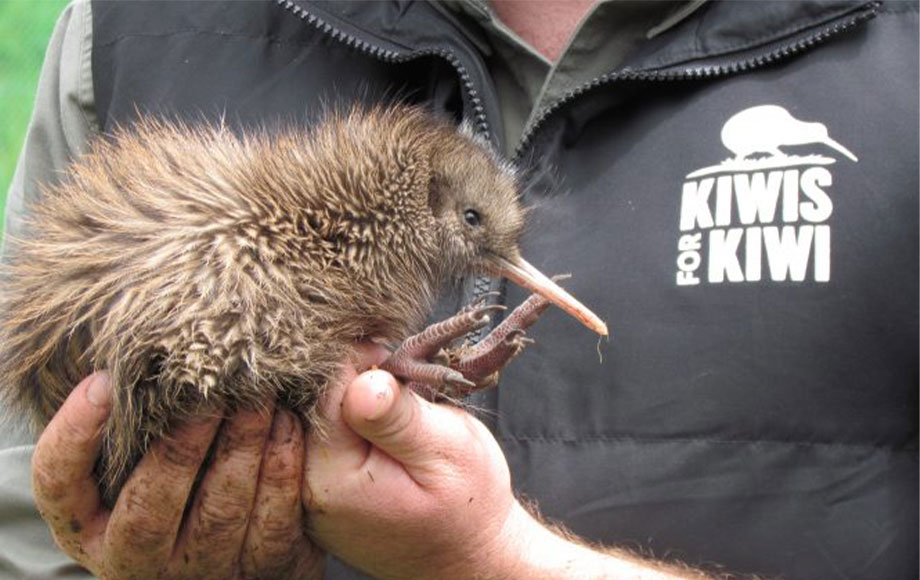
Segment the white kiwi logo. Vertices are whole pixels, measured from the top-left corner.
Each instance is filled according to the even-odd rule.
[[[745,109],[728,118],[721,130],[721,142],[731,155],[720,163],[695,170],[687,175],[682,187],[675,281],[678,286],[709,284],[762,282],[829,282],[831,278],[831,231],[828,221],[833,212],[833,202],[829,193],[834,179],[829,167],[841,156],[850,162],[858,162],[857,156],[847,147],[831,137],[826,126],[819,122],[800,120],[783,107],[775,105],[760,105]]]

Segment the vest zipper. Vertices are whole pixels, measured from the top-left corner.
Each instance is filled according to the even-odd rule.
[[[557,100],[547,105],[526,129],[512,157],[512,162],[518,162],[526,149],[531,143],[536,132],[547,119],[563,107],[582,95],[599,87],[618,81],[675,81],[709,79],[737,74],[777,63],[808,50],[876,16],[880,2],[876,1],[868,4],[857,14],[842,18],[835,23],[800,38],[794,42],[784,44],[764,54],[723,64],[673,70],[655,70],[637,71],[627,68],[597,77],[569,91]]]
[[[455,70],[460,78],[464,91],[472,105],[476,132],[491,143],[491,131],[482,101],[468,72],[455,54],[448,49],[426,49],[404,53],[378,46],[345,32],[312,13],[297,5],[291,0],[276,0],[277,4],[330,37],[369,56],[388,63],[403,63],[420,57],[432,55],[445,59]],[[470,301],[474,302],[490,291],[492,286],[491,278],[487,276],[476,276],[473,281],[472,297]],[[478,342],[489,330],[484,328],[466,337],[472,342]]]
[[[375,45],[355,36],[342,31],[316,15],[295,4],[292,0],[276,0],[277,4],[289,11],[331,38],[354,48],[367,55],[387,63],[402,63],[425,56],[438,56],[446,60],[456,71],[461,80],[463,88],[473,108],[475,127],[477,132],[491,142],[491,131],[482,101],[470,76],[466,69],[454,53],[447,49],[426,49],[404,53]]]

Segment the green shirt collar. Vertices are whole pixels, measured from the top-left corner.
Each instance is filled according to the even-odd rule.
[[[474,39],[482,52],[498,93],[503,121],[502,129],[505,153],[513,151],[525,128],[545,108],[575,88],[617,69],[639,44],[676,26],[706,2],[706,0],[599,0],[582,21],[558,61],[554,63],[538,52],[499,19],[491,9],[487,0],[443,0],[432,4],[440,10],[449,10],[466,16],[483,30],[486,40],[485,47],[481,38]]]

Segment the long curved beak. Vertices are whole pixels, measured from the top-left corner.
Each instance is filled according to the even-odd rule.
[[[600,318],[561,287],[521,257],[510,259],[494,254],[488,258],[494,273],[505,277],[517,284],[541,295],[589,328],[602,336],[608,336],[607,326]]]

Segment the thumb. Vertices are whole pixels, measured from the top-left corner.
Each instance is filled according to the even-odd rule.
[[[56,540],[66,546],[79,545],[81,551],[92,548],[80,539],[83,534],[90,534],[90,528],[102,506],[97,483],[93,475],[93,468],[101,447],[103,427],[112,407],[112,388],[110,376],[105,372],[99,372],[82,381],[73,391],[49,423],[36,444],[32,461],[32,483],[36,503],[43,516],[50,521],[72,523],[55,531]]]
[[[400,386],[392,375],[383,370],[373,370],[361,374],[350,384],[343,400],[342,416],[351,429],[403,465],[411,472],[413,468],[430,467],[432,445],[440,436],[429,427],[438,421],[426,416],[444,411],[438,407],[423,401],[409,389]]]
[[[83,380],[71,393],[44,430],[37,444],[33,463],[40,463],[47,456],[54,457],[53,463],[61,458],[67,461],[69,466],[79,472],[88,474],[92,471],[101,443],[102,427],[111,410],[112,402],[112,393],[111,378],[107,372],[103,371],[94,374]]]

